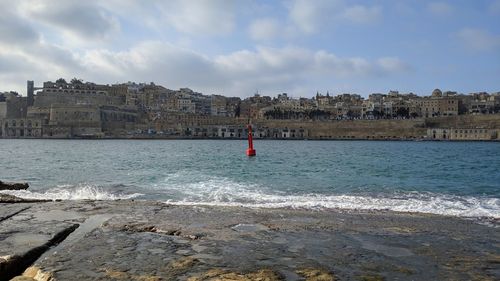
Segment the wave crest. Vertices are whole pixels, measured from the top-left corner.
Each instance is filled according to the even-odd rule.
[[[375,210],[388,210],[400,212],[414,212],[465,217],[483,217],[500,218],[500,198],[484,198],[449,195],[425,192],[425,193],[414,192],[370,195],[364,194],[337,194],[333,195],[317,194],[292,194],[281,191],[276,191],[254,184],[242,184],[225,178],[210,176],[201,181],[186,183],[180,183],[169,176],[161,185],[155,185],[154,190],[162,189],[179,194],[173,199],[167,200],[165,203],[181,205],[203,205],[226,206],[238,206],[264,208],[290,208],[323,209]]]
[[[93,185],[83,184],[85,185],[78,185],[74,186],[70,185],[61,185],[44,191],[18,190],[1,191],[4,193],[27,199],[54,200],[108,200],[131,199],[143,195],[139,193],[127,194],[115,194],[100,187]]]

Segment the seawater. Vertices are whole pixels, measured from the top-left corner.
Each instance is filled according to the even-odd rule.
[[[468,217],[485,217],[500,218],[500,142],[415,142],[383,141],[255,141],[257,156],[249,159],[245,154],[246,141],[232,140],[0,140],[0,181],[26,181],[30,183],[29,191],[8,191],[11,194],[26,198],[79,200],[84,199],[112,200],[132,198],[167,202],[171,204],[199,204],[281,208],[307,208],[320,210],[330,208],[385,210],[420,212]]]

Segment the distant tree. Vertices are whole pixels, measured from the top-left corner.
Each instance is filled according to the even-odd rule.
[[[83,84],[83,80],[81,79],[79,79],[75,77],[76,78],[71,79],[70,83],[75,85],[78,84]]]
[[[239,103],[235,109],[235,117],[240,117],[241,111],[241,107]]]
[[[266,118],[267,119],[281,119],[283,115],[283,113],[279,108],[275,108],[271,110],[265,112],[264,115]]]
[[[56,80],[56,83],[59,84],[67,84],[66,80],[64,78],[60,78]]]
[[[408,118],[409,116],[409,112],[408,108],[405,108],[401,107],[396,111],[396,115],[401,117],[405,117]]]
[[[319,109],[313,109],[315,110],[306,111],[306,113],[309,118],[309,119],[316,120],[322,120],[329,119],[331,115],[330,113]]]

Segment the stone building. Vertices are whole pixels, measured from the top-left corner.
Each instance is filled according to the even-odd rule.
[[[135,110],[121,107],[107,106],[101,106],[99,109],[101,125],[102,131],[108,134],[115,135],[122,133],[125,134],[129,131],[134,131],[135,127],[139,120],[139,113]]]
[[[211,98],[211,115],[216,116],[228,116],[227,104],[227,100],[225,96],[217,95],[212,95]]]
[[[116,106],[125,105],[125,96],[117,94],[120,88],[113,90],[111,90],[112,86],[104,85],[100,85],[92,83],[82,83],[74,84],[62,82],[49,82],[44,83],[41,91],[36,94],[34,101],[34,107],[49,107],[54,104],[78,105],[82,104],[91,105],[98,105],[96,106],[107,105]],[[108,93],[110,90],[113,94]]]
[[[30,118],[9,118],[7,119],[0,119],[0,138],[39,138],[43,136],[42,125],[43,127],[43,120]]]
[[[48,125],[44,129],[44,136],[51,137],[69,138],[76,137],[99,137],[103,136],[100,116],[101,118],[99,107],[92,105],[69,105],[53,104],[50,108],[50,117]]]
[[[488,129],[480,128],[468,129],[456,128],[449,131],[451,131],[451,135],[450,139],[453,140],[493,140],[498,139],[498,131],[500,130],[494,129]]]
[[[0,93],[0,119],[13,118],[22,118],[26,117],[27,112],[28,108],[27,103],[27,98],[21,96],[16,92],[8,92],[4,93]]]
[[[221,125],[199,126],[186,126],[181,132],[181,136],[188,137],[214,138],[231,139],[246,139],[248,136],[248,130],[246,125],[240,124],[235,125]],[[272,128],[264,126],[254,125],[252,134],[254,138],[259,139],[303,139],[308,137],[308,130],[301,127],[298,128],[294,127],[274,127]]]
[[[421,111],[423,117],[449,116],[454,116],[458,115],[459,111],[459,105],[460,99],[456,96],[449,95],[443,96],[439,89],[435,89],[430,97],[425,97],[420,99],[420,103]]]
[[[428,128],[427,131],[427,138],[434,140],[485,140],[494,140],[498,139],[499,129],[471,128]]]

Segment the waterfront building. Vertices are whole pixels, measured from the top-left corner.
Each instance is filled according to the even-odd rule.
[[[494,140],[498,139],[500,131],[499,129],[473,128],[431,128],[427,130],[427,138],[434,140]]]
[[[6,119],[0,119],[0,138],[39,138],[43,136],[42,128],[43,124],[43,120],[34,118],[8,118]]]
[[[101,137],[103,134],[101,124],[101,116],[99,107],[92,105],[77,105],[53,104],[50,108],[50,116],[48,125],[44,129],[44,136],[51,137],[69,138],[76,137]]]

